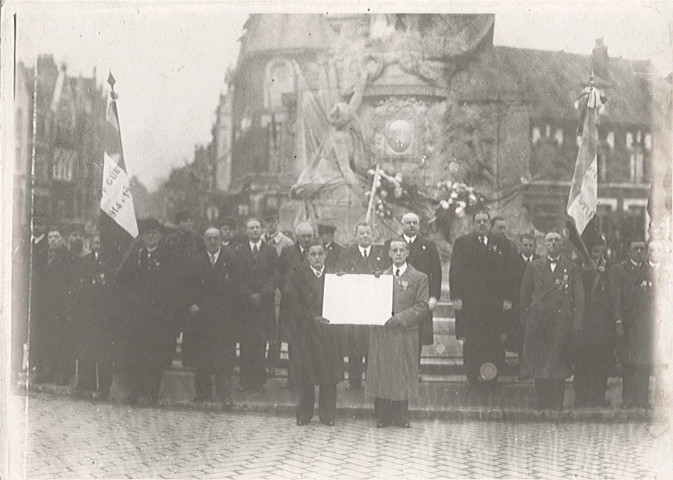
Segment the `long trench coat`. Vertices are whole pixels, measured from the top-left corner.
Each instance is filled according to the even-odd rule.
[[[429,297],[428,277],[408,264],[406,270],[400,276],[393,279],[393,314],[403,326],[391,328],[380,326],[370,326],[369,357],[365,387],[365,396],[372,398],[377,397],[395,401],[418,399],[418,347],[419,323],[429,312],[428,301]],[[393,266],[384,271],[384,275],[393,275]]]
[[[344,380],[344,366],[343,357],[338,326],[328,325],[317,322],[314,318],[322,316],[322,308],[324,288],[324,273],[319,279],[306,261],[300,266],[292,270],[287,278],[283,291],[283,295],[292,332],[293,349],[292,354],[295,358],[298,368],[297,377],[300,381],[315,385],[328,384],[336,384]]]
[[[525,336],[520,371],[522,375],[542,379],[563,379],[572,375],[574,331],[582,330],[584,306],[584,290],[579,267],[563,257],[559,258],[556,268],[553,272],[547,257],[536,260],[529,264],[524,275],[521,291],[520,303],[525,320]]]
[[[630,260],[626,260],[612,267],[609,272],[609,278],[610,302],[615,322],[622,321],[625,333],[620,345],[617,346],[618,354],[622,362],[629,364],[650,365],[654,363],[654,343],[655,317],[654,306],[655,294],[653,268],[643,262],[639,267],[633,264]]]

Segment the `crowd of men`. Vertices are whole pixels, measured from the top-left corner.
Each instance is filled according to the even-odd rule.
[[[315,384],[320,386],[318,417],[326,425],[333,425],[336,408],[336,385],[344,379],[344,358],[348,358],[348,389],[360,389],[364,380],[366,396],[373,399],[379,428],[394,424],[408,428],[408,401],[418,397],[421,347],[434,344],[432,313],[441,296],[442,270],[436,243],[419,235],[419,216],[409,212],[400,219],[404,234],[381,245],[373,245],[374,232],[370,223],[357,224],[352,245],[344,247],[334,241],[335,226],[297,224],[294,241],[279,231],[278,210],[268,209],[261,218],[246,218],[239,233],[236,220],[229,218],[197,235],[192,214],[182,211],[176,218],[177,231],[164,237],[162,225],[154,218],[139,221],[139,234],[115,270],[100,260],[100,237],[90,238],[90,251],[84,248],[84,226],[74,223],[65,231],[35,218],[33,232],[31,294],[30,363],[35,370],[34,381],[67,384],[75,378],[76,388],[104,398],[109,394],[114,371],[128,394],[127,401],[157,403],[163,371],[174,360],[180,336],[182,365],[195,369],[195,401],[220,400],[226,408],[232,408],[232,375],[239,347],[239,389],[253,392],[261,390],[279,366],[282,341],[288,344],[288,384],[299,391],[297,425],[306,425],[313,416]],[[449,274],[450,297],[456,312],[455,336],[462,345],[467,388],[478,396],[496,394],[507,350],[519,354],[520,375],[534,379],[538,409],[563,409],[566,379],[574,374],[575,406],[606,407],[607,380],[617,358],[623,366],[623,407],[649,408],[649,380],[662,339],[664,313],[653,295],[670,271],[664,266],[661,241],[629,240],[627,259],[614,265],[608,260],[603,236],[590,246],[590,260],[575,262],[562,253],[568,244],[557,231],[544,236],[544,255],[538,256],[535,236],[523,233],[518,244],[506,238],[506,220],[480,210],[473,215],[473,232],[454,241]],[[321,315],[325,273],[394,275],[393,314],[385,326],[332,325]]]

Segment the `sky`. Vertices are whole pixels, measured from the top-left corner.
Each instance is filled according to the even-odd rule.
[[[209,143],[219,95],[226,90],[224,79],[227,69],[235,66],[243,25],[249,12],[271,11],[288,12],[296,4],[303,11],[357,12],[368,13],[362,2],[347,1],[337,4],[285,2],[134,2],[7,2],[3,8],[2,58],[11,58],[10,24],[8,18],[17,13],[16,58],[32,66],[36,54],[54,54],[57,63],[66,63],[69,74],[91,76],[95,67],[98,80],[102,85],[111,69],[117,81],[118,107],[127,169],[151,189],[155,189],[174,167],[183,165],[192,159],[195,145]],[[603,37],[610,56],[634,59],[650,59],[664,76],[672,71],[672,48],[673,2],[624,1],[528,2],[501,2],[423,2],[418,11],[484,12],[496,13],[494,43],[499,45],[590,54],[596,38]],[[409,4],[401,2],[371,5],[371,12],[410,11]]]

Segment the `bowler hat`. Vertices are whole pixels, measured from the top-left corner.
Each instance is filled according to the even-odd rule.
[[[175,218],[176,219],[176,223],[178,223],[191,219],[195,218],[194,217],[191,212],[187,211],[188,210],[185,210],[178,212]]]
[[[144,219],[139,222],[139,231],[141,234],[149,231],[156,230],[161,231],[161,226],[158,220],[154,218],[150,217],[145,219]]]
[[[232,217],[228,216],[221,218],[221,225],[224,226],[228,226],[232,228],[236,228],[237,224],[236,220]]]

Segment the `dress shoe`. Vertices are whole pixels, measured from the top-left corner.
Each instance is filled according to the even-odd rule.
[[[385,428],[391,425],[390,422],[382,419],[378,419],[376,425],[377,428]]]
[[[335,426],[335,422],[334,420],[326,421],[322,421],[321,419],[321,423],[326,426],[330,427],[334,427]]]
[[[299,426],[305,426],[309,424],[310,420],[306,420],[298,419],[296,421],[296,425]]]

